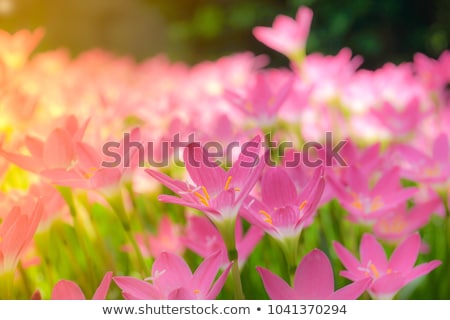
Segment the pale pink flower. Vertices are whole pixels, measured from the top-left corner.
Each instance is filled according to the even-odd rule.
[[[68,280],[60,280],[53,288],[51,296],[51,300],[87,300],[84,294],[80,288],[75,282]],[[112,272],[107,272],[103,278],[99,286],[93,295],[92,300],[105,300],[109,289],[112,278]]]

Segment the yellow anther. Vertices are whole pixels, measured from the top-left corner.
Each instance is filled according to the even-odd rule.
[[[226,181],[224,188],[225,191],[228,190],[230,184],[232,179],[232,176],[229,176]]]
[[[195,294],[199,294],[201,291],[198,289],[194,289],[193,292]]]
[[[211,200],[210,199],[209,193],[208,193],[206,188],[203,186],[201,187],[205,196],[207,200]]]
[[[372,262],[369,267],[376,279],[377,278],[378,278],[380,274],[379,273],[376,267]]]
[[[371,209],[371,211],[375,211],[383,207],[383,201],[382,201],[380,196],[376,196],[370,207]]]
[[[198,197],[199,200],[203,205],[208,206],[209,206],[209,204],[207,198],[206,199],[204,195],[203,195],[197,191],[193,193],[195,194],[194,195]],[[209,198],[209,195],[208,196]]]
[[[263,210],[259,210],[259,213],[265,216],[265,219],[263,221],[268,223],[272,225],[273,224],[272,217],[267,212]]]
[[[303,210],[305,206],[306,206],[308,202],[305,200],[304,200],[299,207],[299,210]]]

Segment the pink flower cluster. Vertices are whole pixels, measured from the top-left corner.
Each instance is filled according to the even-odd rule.
[[[420,234],[435,213],[440,224],[446,223],[450,190],[449,132],[450,106],[450,51],[444,51],[437,60],[417,53],[413,61],[396,65],[389,63],[374,71],[359,68],[362,58],[345,48],[333,56],[305,52],[313,13],[309,8],[300,7],[295,19],[281,15],[276,18],[272,27],[256,27],[253,34],[260,41],[291,59],[291,69],[266,69],[267,57],[241,53],[193,66],[171,62],[161,55],[138,63],[128,58],[119,58],[101,50],[89,51],[72,60],[64,49],[30,55],[44,33],[40,30],[0,35],[0,111],[0,274],[10,274],[16,282],[18,266],[26,273],[27,265],[41,264],[34,240],[58,223],[71,225],[79,233],[102,244],[101,231],[87,217],[99,207],[111,208],[130,240],[120,245],[120,254],[136,255],[139,264],[124,269],[112,263],[100,271],[105,275],[92,298],[105,299],[110,291],[120,291],[124,299],[215,299],[223,291],[227,278],[231,278],[236,299],[245,297],[240,272],[261,243],[266,244],[272,238],[285,258],[287,272],[279,276],[263,256],[252,270],[261,277],[261,285],[271,299],[357,299],[366,291],[374,298],[393,298],[404,286],[437,268],[442,263],[427,254],[429,247]],[[184,137],[193,132],[199,140],[184,147],[185,170],[174,165],[164,169],[142,168],[140,147],[160,158],[167,155],[158,146],[149,151],[144,142],[151,141],[160,146],[176,134]],[[205,163],[206,151],[203,142],[214,140],[224,144],[249,142],[256,157],[249,156],[248,149],[238,148],[231,169]],[[307,253],[303,248],[303,232],[314,227],[324,231],[338,226],[325,224],[334,220],[353,231],[314,245],[315,249]],[[85,299],[85,294],[74,281],[60,280],[52,288],[51,299]],[[287,159],[309,140],[318,144],[310,156],[322,164],[312,169],[303,163],[290,167]],[[107,141],[116,141],[119,156],[131,160],[116,167],[106,167],[101,164],[108,156],[102,147]],[[332,132],[334,141],[346,141],[339,153],[346,164],[327,161],[328,142],[324,141],[325,132]],[[265,150],[261,138],[269,133],[276,142],[291,141],[290,150]],[[345,269],[339,273],[352,282],[336,290],[333,268],[339,268],[334,255],[338,257]],[[202,261],[193,273],[184,255],[188,250]],[[121,137],[126,130],[135,148],[129,154]],[[142,210],[151,217],[152,228],[137,218]],[[276,165],[269,166],[265,160],[274,153]],[[419,253],[426,262],[415,266]],[[359,242],[359,260],[353,255]],[[394,250],[388,261],[385,254]],[[145,270],[151,260],[153,268]],[[158,207],[162,212],[149,212]]]

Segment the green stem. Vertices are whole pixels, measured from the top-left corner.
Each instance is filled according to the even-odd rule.
[[[119,195],[115,197],[104,196],[115,213],[119,220],[125,232],[126,233],[136,255],[140,273],[145,278],[148,274],[148,269],[146,265],[145,260],[140,249],[138,244],[132,232],[130,223],[126,213],[125,206],[124,206],[122,197],[123,196]]]
[[[0,299],[3,300],[13,300],[14,298],[13,286],[14,280],[14,271],[8,271],[0,275]]]
[[[231,219],[216,223],[217,228],[221,234],[226,246],[228,254],[229,259],[232,264],[231,274],[234,287],[234,295],[236,300],[244,300],[245,296],[243,292],[238,259],[238,253],[236,248],[235,239],[235,231],[236,219]]]
[[[298,262],[298,248],[299,236],[293,237],[285,238],[279,242],[281,248],[285,257],[287,269],[291,285],[293,285]]]

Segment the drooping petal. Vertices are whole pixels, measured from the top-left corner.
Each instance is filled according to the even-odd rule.
[[[223,287],[230,271],[233,263],[229,263],[229,264],[225,269],[220,276],[215,282],[211,289],[209,291],[205,298],[205,299],[210,300],[216,299],[217,295],[219,294]]]
[[[263,281],[264,286],[267,293],[272,300],[292,300],[298,298],[296,292],[281,278],[277,275],[274,274],[270,271],[266,269],[261,267],[256,268],[260,275]]]
[[[51,298],[53,300],[86,300],[85,296],[78,285],[75,282],[67,280],[60,280],[54,287],[52,291]]]
[[[294,288],[300,299],[311,300],[319,300],[326,299],[334,292],[334,280],[333,271],[328,257],[321,251],[317,249],[314,249],[302,259],[296,271],[294,281]]]
[[[372,282],[372,278],[367,278],[352,283],[338,290],[332,294],[329,298],[331,300],[354,300],[361,296],[365,290],[369,287]]]
[[[122,295],[123,295],[125,299],[134,300],[155,300],[162,299],[166,298],[155,286],[144,281],[133,277],[125,276],[117,276],[112,279],[122,291]]]

